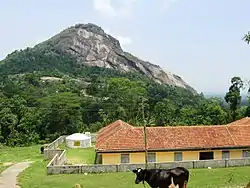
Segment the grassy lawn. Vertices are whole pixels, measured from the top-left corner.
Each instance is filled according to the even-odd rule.
[[[94,147],[86,148],[69,148],[64,145],[66,144],[61,144],[59,147],[59,148],[64,149],[66,149],[67,163],[70,164],[94,164],[95,156],[95,149]]]
[[[40,159],[41,156],[40,151],[40,145],[34,145],[36,146],[24,147],[13,147],[15,148],[9,147],[0,147],[0,162],[16,162],[27,161],[31,160],[32,161],[39,159]]]
[[[6,169],[9,165],[1,164],[0,165],[0,173]]]
[[[35,161],[41,158],[40,150],[40,146],[38,145],[34,146],[26,147],[13,147],[15,148],[2,146],[0,148],[0,172],[1,172],[9,166],[18,162],[27,161]]]
[[[138,188],[143,186],[134,184],[135,176],[132,172],[118,173],[89,174],[88,175],[80,174],[68,174],[54,175],[46,176],[46,166],[47,162],[41,160],[33,163],[31,167],[27,169],[21,174],[19,178],[22,188],[72,188],[78,182],[82,187],[95,188],[114,188],[112,187],[121,188]],[[207,169],[200,169],[190,170],[190,180],[188,186],[190,188],[199,188],[197,187],[205,188],[228,187],[245,186],[250,180],[250,167],[239,167],[235,168]],[[146,187],[150,187],[147,184]]]
[[[134,188],[142,187],[143,186],[134,184],[135,176],[132,172],[116,173],[90,174],[86,175],[82,174],[68,174],[54,175],[46,176],[46,166],[49,162],[43,160],[43,157],[40,153],[40,146],[31,146],[33,147],[11,148],[6,147],[0,148],[0,171],[7,167],[2,164],[9,164],[22,161],[33,161],[30,167],[24,170],[19,176],[19,181],[22,188],[72,188],[78,182],[82,187],[95,188],[111,188],[115,187],[120,188],[125,188],[129,187]],[[240,167],[236,168],[207,169],[198,169],[190,170],[190,180],[188,184],[188,188],[199,188],[197,187],[205,188],[228,187],[245,186],[250,180],[250,167]],[[86,149],[67,149],[67,156],[71,163],[93,163],[94,157],[94,148],[88,148]],[[150,187],[147,184],[146,187]]]

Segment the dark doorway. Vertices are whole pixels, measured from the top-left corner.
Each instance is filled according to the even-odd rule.
[[[214,159],[214,152],[200,152],[199,155],[199,160],[210,160]]]

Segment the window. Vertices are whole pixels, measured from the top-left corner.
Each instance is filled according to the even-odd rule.
[[[222,151],[222,159],[229,159],[230,157],[230,152],[228,151]]]
[[[149,153],[148,152],[147,157],[148,162],[156,162],[156,157],[155,153]]]
[[[200,152],[199,155],[199,160],[210,160],[214,159],[214,152]]]
[[[182,161],[182,152],[175,152],[174,155],[174,161]]]
[[[102,164],[102,154],[97,154],[96,163],[98,164]]]
[[[80,141],[74,141],[74,146],[80,146]]]
[[[121,154],[121,163],[129,163],[129,154]]]
[[[242,152],[243,156],[241,157],[245,158],[250,157],[250,150],[243,150],[243,154]]]

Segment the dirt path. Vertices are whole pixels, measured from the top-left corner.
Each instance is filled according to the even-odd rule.
[[[20,162],[22,163],[18,163],[11,166],[2,172],[0,176],[0,188],[17,188],[20,187],[16,185],[17,183],[17,177],[20,172],[21,172],[30,165],[31,162]]]

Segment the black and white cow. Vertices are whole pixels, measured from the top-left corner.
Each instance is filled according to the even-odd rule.
[[[145,181],[152,187],[150,188],[162,188],[173,187],[186,188],[186,184],[188,183],[189,177],[189,171],[183,167],[175,167],[177,168],[165,169],[144,169],[138,168],[133,170],[133,171],[136,175],[136,178],[135,183],[138,184]]]

